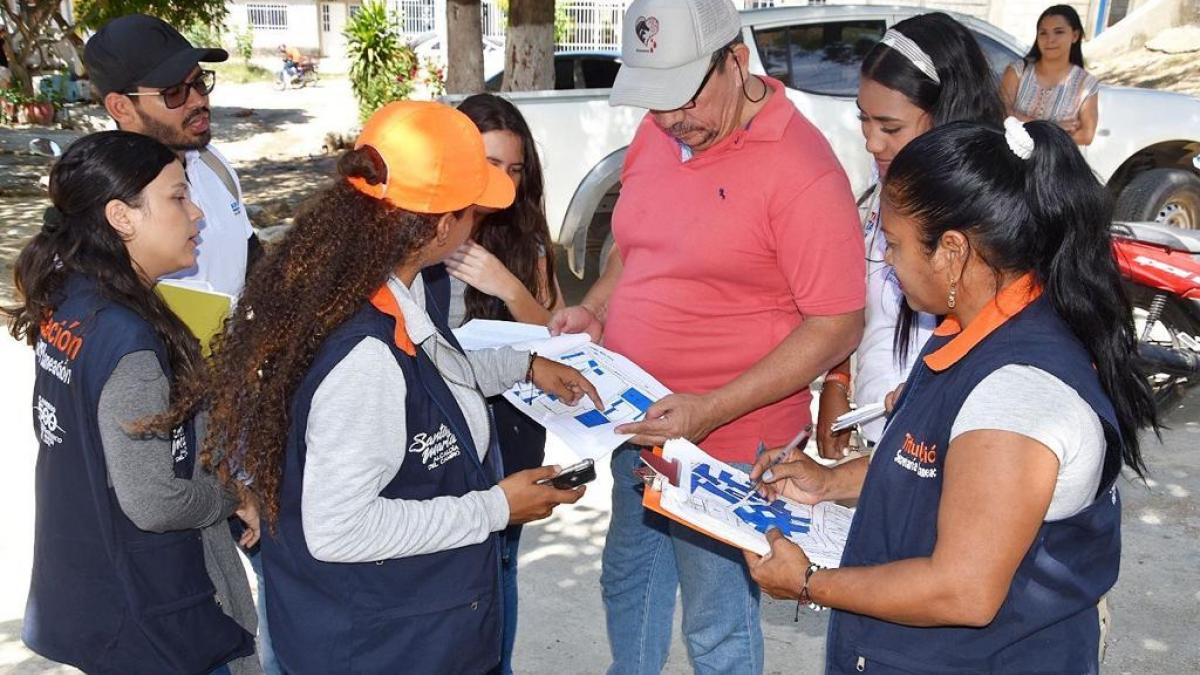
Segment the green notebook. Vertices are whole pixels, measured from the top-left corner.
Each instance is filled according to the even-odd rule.
[[[161,281],[156,286],[156,290],[170,308],[184,323],[200,342],[203,355],[208,358],[210,352],[210,345],[214,336],[219,332],[234,303],[234,297],[222,293],[194,288],[169,281]]]

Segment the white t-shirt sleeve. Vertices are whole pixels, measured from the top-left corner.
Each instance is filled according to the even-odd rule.
[[[406,460],[406,386],[404,375],[387,345],[374,338],[365,338],[329,373],[314,394],[306,431],[307,448],[301,507],[303,529],[311,555],[325,562],[363,562],[412,556],[457,548],[485,541],[490,533],[505,528],[509,517],[508,504],[501,487],[467,493],[460,497],[443,496],[425,500],[390,499],[379,495]]]
[[[977,430],[999,430],[1020,434],[1045,445],[1059,460],[1057,483],[1045,520],[1054,521],[1069,517],[1084,509],[1094,500],[1101,477],[1106,444],[1103,428],[1098,416],[1073,388],[1047,372],[1032,366],[1010,365],[997,370],[981,381],[967,397],[952,426],[951,441],[964,433]]]

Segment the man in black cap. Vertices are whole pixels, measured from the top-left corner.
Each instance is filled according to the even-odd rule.
[[[191,285],[235,296],[239,295],[245,279],[248,261],[257,255],[259,245],[246,214],[236,174],[225,159],[211,146],[209,95],[215,85],[215,72],[201,68],[201,63],[227,61],[228,53],[222,48],[195,48],[178,31],[157,17],[135,14],[116,18],[102,27],[86,44],[83,58],[92,82],[101,95],[107,111],[121,129],[150,136],[177,151],[184,160],[193,201],[204,213],[196,266],[172,276]]]
[[[201,68],[201,63],[227,61],[228,51],[218,48],[196,48],[168,23],[151,16],[132,14],[108,21],[86,44],[83,58],[91,80],[102,97],[105,108],[121,129],[152,137],[175,150],[184,161],[191,199],[203,212],[196,266],[169,277],[186,285],[238,297],[244,283],[249,263],[261,255],[261,247],[247,216],[237,175],[222,155],[211,145],[209,96],[215,85],[215,72]],[[242,624],[252,628],[257,613],[259,639],[258,654],[267,675],[279,673],[271,647],[262,603],[257,607],[225,607]],[[253,656],[229,664],[233,675],[250,675],[261,672]],[[257,571],[257,549],[251,559]],[[260,574],[258,581],[260,594],[264,584]],[[240,568],[240,560],[231,561]]]

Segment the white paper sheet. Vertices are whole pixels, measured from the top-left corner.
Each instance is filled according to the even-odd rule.
[[[762,555],[770,550],[765,534],[768,529],[775,528],[802,548],[813,562],[826,567],[838,567],[853,515],[853,510],[830,502],[809,506],[782,499],[771,502],[757,494],[734,511],[729,508],[746,494],[751,482],[747,473],[712,457],[687,440],[675,439],[665,443],[663,458],[680,460],[680,486],[673,486],[663,480],[660,503],[661,507],[696,529]]]
[[[621,424],[641,420],[652,403],[672,392],[627,358],[588,341],[583,342],[553,338],[532,346],[539,354],[580,370],[596,388],[605,407],[599,411],[586,396],[572,407],[530,384],[520,383],[505,393],[505,397],[523,412],[555,434],[581,458],[599,459],[632,436],[615,433],[614,429]],[[562,338],[576,338],[580,336],[558,336]]]

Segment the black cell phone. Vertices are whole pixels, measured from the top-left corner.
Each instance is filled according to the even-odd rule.
[[[537,484],[544,485],[548,484],[557,489],[570,489],[587,483],[597,478],[593,460],[585,459],[580,462],[562,469],[555,476],[537,481]]]

